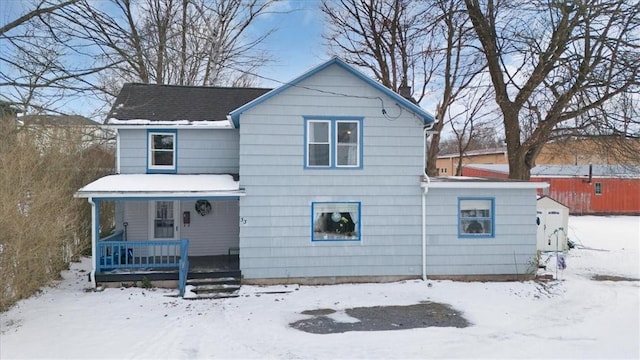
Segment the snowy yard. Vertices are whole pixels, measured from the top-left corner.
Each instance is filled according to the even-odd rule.
[[[550,282],[468,283],[445,281],[411,281],[395,283],[322,286],[303,286],[291,293],[263,294],[260,287],[243,286],[240,298],[191,301],[165,296],[176,292],[171,290],[150,290],[135,288],[107,289],[102,292],[87,292],[88,258],[63,274],[64,280],[0,315],[0,358],[256,358],[587,358],[640,358],[640,281],[595,281],[592,276],[603,275],[640,279],[640,217],[586,217],[570,217],[570,238],[582,247],[568,251],[566,270],[559,272],[559,280]],[[288,324],[310,317],[301,311],[326,308],[339,310],[354,307],[385,305],[412,305],[422,301],[433,301],[448,304],[461,313],[472,325],[466,328],[438,327],[376,332],[350,332],[323,335],[311,334],[291,328]],[[345,314],[339,311],[332,316],[346,318]]]

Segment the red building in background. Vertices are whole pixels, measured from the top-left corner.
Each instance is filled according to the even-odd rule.
[[[571,214],[617,214],[640,215],[640,168],[634,168],[618,165],[538,165],[531,170],[531,181],[546,182],[550,184],[547,195],[565,205],[569,207]],[[462,176],[497,178],[508,178],[508,164],[468,164],[463,167]]]

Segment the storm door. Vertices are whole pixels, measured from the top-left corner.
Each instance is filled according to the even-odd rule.
[[[179,225],[178,221],[179,217],[179,201],[151,201],[149,210],[150,218],[150,230],[149,228],[150,239],[158,240],[179,239]]]

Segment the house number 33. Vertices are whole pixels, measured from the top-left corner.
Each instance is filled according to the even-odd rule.
[[[247,223],[247,219],[243,217],[240,218],[240,223],[241,225],[245,225]]]

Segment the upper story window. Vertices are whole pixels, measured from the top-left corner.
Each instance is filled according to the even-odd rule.
[[[174,173],[176,172],[177,148],[177,132],[174,130],[160,130],[162,131],[148,130],[148,146],[147,167],[149,172],[163,172]]]
[[[305,117],[305,168],[362,168],[362,118],[350,117]]]
[[[495,221],[494,206],[494,200],[491,198],[459,198],[459,212],[458,231],[459,237],[494,237],[494,225]]]

